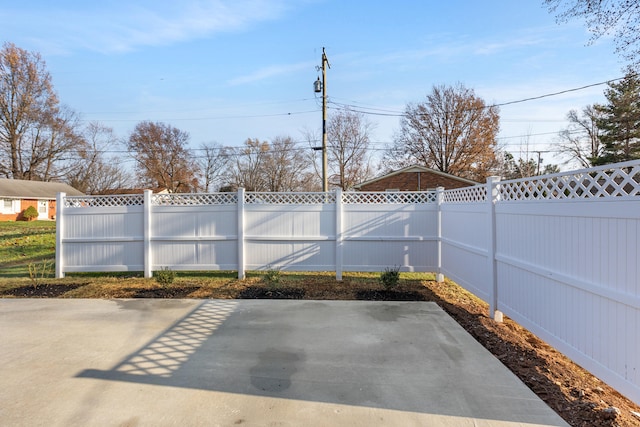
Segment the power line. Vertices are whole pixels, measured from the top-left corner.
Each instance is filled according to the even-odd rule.
[[[333,101],[330,101],[330,103],[338,106],[350,108],[351,107],[363,108],[368,110],[377,111],[383,113],[393,114],[404,115],[404,112],[396,110],[386,109],[388,108],[371,107],[367,107],[367,106],[363,104],[362,106],[358,107],[351,104],[347,104]],[[357,103],[357,101],[350,101],[353,102]]]
[[[328,104],[332,105],[331,109],[342,110],[347,110],[368,115],[388,117],[407,117],[407,113],[386,107],[374,106],[356,101],[350,101],[350,103],[337,102],[329,98]],[[166,118],[162,120],[179,121],[227,120],[236,119],[243,119],[277,117],[290,116],[317,113],[319,109],[266,114],[247,114],[216,116],[215,115],[202,117],[182,118]],[[556,96],[616,82],[624,79],[624,77],[618,78],[559,91],[531,97],[505,102],[486,105],[479,108],[486,109],[533,101]],[[188,112],[189,110],[178,110],[174,111],[161,111],[141,113],[131,112],[95,112],[86,114],[159,114],[177,112]],[[141,119],[98,119],[98,121],[105,122],[136,122]],[[273,101],[275,102],[256,104],[246,104],[249,105],[265,105],[285,103],[290,101]],[[304,98],[293,102],[308,101],[316,98]],[[86,122],[95,121],[95,119],[82,119],[81,121]],[[507,121],[516,121],[514,120],[504,119]],[[555,120],[542,120],[545,121],[557,121]],[[520,121],[527,121],[525,118]],[[190,110],[192,111],[200,111],[202,110]]]
[[[307,111],[302,111],[281,113],[248,115],[226,116],[209,117],[187,118],[176,118],[164,119],[162,120],[175,121],[191,121],[214,120],[242,119],[245,118],[262,118],[284,116],[303,115],[301,114],[317,113],[319,110],[309,110]],[[137,119],[104,119],[97,121],[104,122],[138,122],[143,120]],[[96,120],[83,119],[79,121],[87,122],[96,121]]]
[[[335,109],[346,111],[346,110],[354,112],[359,113],[370,115],[380,116],[399,117],[404,117],[408,115],[405,113],[381,112],[386,110],[372,111],[362,110],[361,107],[356,106],[347,104],[337,103],[333,101],[329,101],[329,104],[335,105],[337,108]]]
[[[249,107],[267,105],[272,105],[293,103],[302,102],[313,100],[313,98],[301,98],[303,99],[289,100],[275,101],[255,103],[241,104],[233,105],[233,108]],[[178,110],[156,111],[149,111],[145,114],[160,114],[181,112],[182,113],[202,111],[221,109],[227,109],[231,107],[225,106],[224,107],[210,108],[201,108],[190,110]],[[124,111],[116,111],[114,112],[86,112],[83,114],[90,114],[94,115],[99,114],[138,114],[138,112]]]
[[[496,103],[479,107],[482,109],[488,109],[532,101],[574,92],[622,80],[626,77],[620,77],[614,79],[582,86],[536,96],[510,101],[500,103]],[[333,101],[328,101],[332,104],[338,107],[338,109],[348,109],[352,111],[364,114],[380,116],[403,117],[409,116],[406,112],[398,112],[397,110],[393,110],[378,108],[372,108],[351,104],[341,103]],[[468,111],[478,109],[476,108],[472,108]]]
[[[572,92],[583,90],[589,88],[612,83],[616,81],[623,80],[624,76],[619,78],[613,79],[602,82],[590,84],[583,86],[579,87],[546,94],[533,97],[526,98],[518,100],[495,104],[488,106],[488,108],[493,107],[498,107],[531,101],[560,95]]]

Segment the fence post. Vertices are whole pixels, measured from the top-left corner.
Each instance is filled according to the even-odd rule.
[[[444,197],[444,187],[436,187],[436,207],[437,205],[436,214],[437,214],[436,221],[437,264],[436,281],[440,283],[444,282],[444,276],[442,272],[442,213],[441,208],[443,203]]]
[[[63,192],[58,192],[56,200],[56,243],[55,266],[55,278],[64,278],[64,271],[63,244],[64,222],[64,201],[67,194]]]
[[[144,251],[144,278],[152,278],[152,260],[151,229],[152,213],[151,215],[152,207],[152,190],[144,190],[143,199],[143,229]]]
[[[238,260],[238,280],[245,280],[245,254],[244,235],[245,229],[244,218],[245,188],[239,187],[237,195],[237,206],[238,212],[237,223],[237,238]]]
[[[489,239],[488,252],[487,256],[489,265],[489,278],[491,285],[491,294],[489,300],[489,316],[498,322],[503,322],[503,313],[498,310],[498,293],[499,291],[497,273],[496,252],[496,216],[495,207],[496,203],[499,199],[499,185],[500,177],[492,176],[487,178],[487,183],[488,219],[488,225]]]
[[[336,213],[335,232],[335,255],[336,281],[342,281],[343,257],[343,226],[342,189],[338,187],[335,191],[335,209]]]

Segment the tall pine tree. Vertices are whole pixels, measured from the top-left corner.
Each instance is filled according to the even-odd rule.
[[[594,165],[600,165],[626,161],[640,158],[640,79],[636,73],[629,73],[621,81],[609,84],[609,88],[605,92],[608,104],[595,106],[601,116],[597,119],[598,127],[602,130],[601,138],[604,148],[602,155],[594,160]]]

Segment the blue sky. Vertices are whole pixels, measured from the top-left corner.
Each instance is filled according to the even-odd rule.
[[[503,103],[553,93],[622,77],[622,65],[609,38],[588,46],[589,34],[580,21],[558,25],[539,0],[361,1],[320,0],[156,0],[93,2],[73,0],[14,2],[2,0],[0,38],[43,56],[61,101],[89,121],[100,121],[125,139],[139,120],[162,121],[190,133],[193,148],[207,141],[238,147],[248,138],[270,140],[277,136],[291,136],[305,146],[303,131],[321,132],[321,102],[312,91],[324,46],[331,66],[326,78],[329,99],[373,112],[401,113],[408,103],[421,102],[434,85],[462,83],[489,103]],[[551,97],[501,107],[501,142],[518,157],[528,134],[529,150],[553,151],[557,132],[566,126],[565,117],[568,110],[604,100],[604,85]],[[375,127],[372,147],[379,151],[391,142],[400,125],[398,116],[367,115]],[[544,163],[560,163],[553,153],[543,153]]]

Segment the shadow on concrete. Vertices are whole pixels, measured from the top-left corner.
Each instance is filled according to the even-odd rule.
[[[376,408],[511,422],[547,423],[552,412],[509,373],[504,375],[505,368],[469,336],[434,303],[411,302],[394,303],[382,302],[260,301],[206,300],[161,334],[108,370],[85,369],[75,377],[146,384]]]

